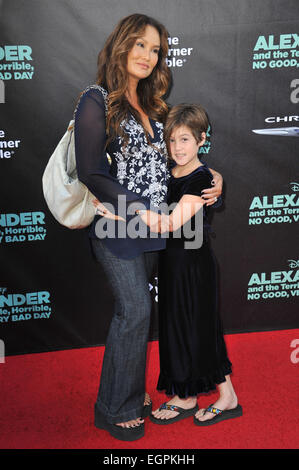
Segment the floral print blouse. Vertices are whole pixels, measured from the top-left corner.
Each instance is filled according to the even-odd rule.
[[[106,121],[108,92],[103,88],[97,85],[90,85],[83,93],[79,101],[74,114],[75,124],[75,147],[78,177],[102,203],[108,202],[114,206],[116,215],[118,211],[118,196],[125,196],[127,208],[132,203],[141,203],[145,208],[158,211],[159,205],[167,201],[167,187],[170,174],[167,162],[167,153],[166,146],[163,136],[163,124],[152,119],[149,120],[151,125],[153,136],[149,135],[149,143],[144,129],[131,114],[121,124],[122,128],[128,137],[127,144],[120,135],[112,141],[105,150],[106,138]],[[146,237],[121,237],[104,238],[103,241],[114,254],[122,258],[132,258],[145,251],[153,251],[165,248],[165,240],[155,234],[154,238],[148,228]],[[95,228],[97,222],[101,216],[96,215],[89,232],[90,237],[94,238],[97,236]],[[127,216],[127,224],[133,217]]]

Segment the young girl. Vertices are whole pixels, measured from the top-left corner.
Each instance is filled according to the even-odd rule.
[[[160,252],[158,277],[159,287],[159,333],[160,373],[157,389],[174,397],[151,413],[150,419],[157,424],[169,424],[194,415],[194,423],[199,426],[214,424],[222,420],[242,416],[242,408],[238,403],[237,397],[230,379],[231,363],[228,358],[220,321],[217,310],[217,285],[215,260],[208,241],[207,209],[201,196],[202,190],[210,186],[213,177],[206,165],[201,163],[198,157],[199,148],[205,144],[209,122],[204,109],[198,105],[179,105],[172,108],[168,116],[165,128],[165,138],[169,154],[176,164],[173,168],[168,190],[168,204],[177,203],[171,214],[162,216],[161,232],[169,231],[166,249]],[[187,249],[185,243],[191,239],[184,237],[184,224],[191,223],[191,229],[199,230],[197,213],[202,207],[203,213],[203,242],[200,248]],[[198,409],[197,394],[215,389],[217,384],[219,388],[219,399],[206,409]],[[183,232],[179,238],[173,233],[179,229]]]

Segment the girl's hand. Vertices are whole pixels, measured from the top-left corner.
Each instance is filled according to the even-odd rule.
[[[213,205],[217,200],[220,195],[221,197],[223,185],[223,179],[221,174],[212,170],[211,171],[213,175],[213,179],[211,183],[213,186],[212,188],[208,188],[203,190],[202,192],[202,196],[201,197],[205,200],[205,204],[208,206]]]
[[[92,202],[96,210],[96,214],[98,214],[106,218],[113,220],[119,220],[126,221],[123,218],[109,211],[101,202],[96,199],[93,199]]]
[[[165,214],[162,213],[161,216],[160,233],[172,232],[173,231],[173,227],[172,222],[169,216]]]

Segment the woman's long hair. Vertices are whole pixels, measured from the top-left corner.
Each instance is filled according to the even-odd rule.
[[[154,19],[145,15],[139,14],[133,14],[121,20],[110,35],[105,44],[98,57],[98,63],[97,84],[102,86],[109,92],[108,101],[107,123],[106,127],[108,139],[107,144],[119,134],[126,139],[126,137],[120,125],[122,121],[126,118],[129,111],[133,114],[137,121],[142,124],[140,115],[137,110],[131,106],[125,95],[128,88],[127,57],[129,52],[135,44],[136,39],[141,36],[148,25],[153,26],[158,32],[160,36],[160,48],[158,56],[158,61],[150,76],[139,81],[137,91],[140,105],[145,112],[153,119],[164,122],[167,115],[168,109],[167,105],[162,98],[166,93],[170,84],[171,73],[165,61],[168,51],[168,33],[164,26]]]

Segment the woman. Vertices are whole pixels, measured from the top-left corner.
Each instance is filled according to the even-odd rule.
[[[78,177],[101,202],[102,213],[105,217],[123,221],[118,209],[120,198],[124,201],[126,213],[132,212],[132,205],[141,204],[146,209],[142,218],[147,217],[149,229],[146,237],[133,238],[125,231],[134,215],[127,215],[124,222],[117,226],[115,235],[101,238],[102,216],[96,216],[90,230],[91,245],[95,258],[102,266],[111,284],[115,300],[115,309],[107,338],[98,396],[95,406],[95,425],[120,440],[136,440],[144,435],[144,417],[149,414],[151,405],[149,397],[145,401],[145,373],[146,355],[151,309],[151,299],[148,287],[148,282],[157,260],[157,252],[165,247],[165,239],[157,235],[160,220],[159,205],[166,201],[169,173],[166,160],[167,151],[163,136],[163,125],[168,111],[166,103],[161,99],[169,87],[170,73],[165,61],[168,49],[168,34],[164,26],[146,15],[134,14],[122,19],[108,38],[103,50],[99,53],[97,86],[89,87],[82,95],[75,112],[75,143]],[[215,187],[207,191],[207,204],[212,204],[221,193],[222,177],[216,173]],[[108,203],[114,210],[109,212],[106,208]],[[108,162],[106,150],[112,159]]]

